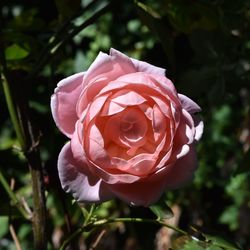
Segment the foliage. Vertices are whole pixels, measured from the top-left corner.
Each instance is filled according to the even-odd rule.
[[[14,115],[18,110],[16,104],[26,102],[33,126],[35,142],[31,145],[40,150],[46,197],[48,249],[58,249],[68,242],[72,249],[79,249],[80,245],[90,248],[96,245],[98,249],[127,249],[130,245],[134,249],[156,249],[156,235],[162,225],[172,220],[170,207],[177,205],[180,209],[180,220],[176,222],[182,230],[172,237],[172,249],[208,249],[212,250],[227,249],[250,249],[250,195],[249,191],[250,179],[250,94],[249,90],[250,68],[250,1],[192,0],[184,0],[106,1],[102,0],[84,1],[24,1],[1,1],[1,35],[0,39],[1,59],[0,111],[0,192],[1,196],[0,211],[0,248],[9,250],[21,245],[22,249],[33,249],[32,223],[30,217],[35,209],[31,181],[33,177],[27,166],[27,150],[23,146],[30,143],[20,138],[28,138],[24,128],[19,131],[19,138],[7,107],[5,97],[15,100],[12,110]],[[107,52],[111,46],[129,55],[167,69],[167,74],[174,82],[179,92],[186,94],[200,104],[205,125],[204,135],[198,149],[198,157],[199,165],[193,182],[179,190],[167,192],[162,201],[150,208],[130,207],[118,200],[114,200],[95,206],[86,205],[80,206],[71,197],[63,192],[59,183],[56,166],[58,153],[66,139],[57,131],[51,117],[49,103],[51,95],[58,81],[64,77],[73,73],[86,70],[100,50]],[[10,90],[6,92],[6,80],[3,76],[6,72],[11,83]],[[15,95],[7,95],[13,90]],[[192,231],[193,226],[200,229]]]

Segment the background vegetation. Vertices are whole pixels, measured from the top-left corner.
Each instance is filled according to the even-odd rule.
[[[189,233],[188,235],[174,234],[157,224],[143,224],[118,222],[99,227],[85,228],[85,234],[78,233],[67,248],[72,249],[168,249],[168,240],[171,235],[173,249],[195,250],[204,249],[216,250],[221,249],[250,249],[250,169],[250,91],[250,1],[220,0],[146,0],[142,2],[135,1],[73,0],[21,0],[1,0],[1,64],[0,107],[0,249],[45,249],[46,238],[41,231],[45,228],[48,242],[48,249],[57,249],[82,226],[98,218],[125,217],[137,217],[154,220],[156,214],[169,217],[170,212],[164,203],[171,207],[175,215],[171,222]],[[82,208],[63,192],[58,179],[56,163],[58,154],[66,139],[56,128],[51,116],[49,104],[51,95],[58,81],[68,75],[86,70],[100,51],[108,52],[111,46],[133,57],[167,69],[167,76],[172,79],[180,93],[184,93],[200,104],[205,125],[204,135],[198,147],[199,166],[194,181],[184,188],[166,193],[161,202],[152,208],[130,207],[117,199],[94,207],[86,206]],[[43,201],[44,191],[46,204],[47,218],[45,221]],[[32,224],[36,233],[32,234]]]

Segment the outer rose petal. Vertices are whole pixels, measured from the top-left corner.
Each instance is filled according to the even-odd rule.
[[[203,121],[201,121],[200,117],[196,116],[194,118],[193,116],[195,128],[195,140],[198,141],[199,141],[203,133],[204,125]]]
[[[80,95],[82,89],[82,85],[84,74],[84,72],[81,72],[66,78],[59,82],[51,98],[51,108],[53,117],[57,126],[61,131],[63,133],[70,138],[74,132],[75,128],[75,124],[77,120],[76,108],[76,104]]]
[[[122,200],[132,205],[141,206],[148,206],[158,200],[164,191],[165,187],[164,183],[161,181],[157,182],[136,182],[128,185],[126,184],[119,184],[110,186],[110,188],[115,195]]]
[[[191,114],[198,112],[202,111],[201,110],[201,109],[198,104],[197,104],[192,100],[186,96],[181,94],[178,94],[178,96],[181,102],[183,108]]]
[[[67,142],[62,149],[59,155],[58,162],[58,168],[59,176],[63,189],[67,192],[72,193],[73,197],[79,202],[100,202],[105,201],[111,199],[113,195],[111,193],[103,181],[91,175],[86,175],[86,173],[80,172],[79,167],[76,167],[77,164],[73,157],[71,149],[70,142]]]
[[[194,171],[197,166],[196,153],[193,145],[192,145],[188,154],[186,155],[171,166],[167,166],[156,173],[140,181],[128,185],[122,184],[110,185],[110,188],[114,194],[124,201],[134,205],[148,206],[153,203],[157,201],[166,189],[167,188],[171,189],[179,187],[184,185],[193,178]]]
[[[178,94],[178,96],[181,102],[183,108],[191,114],[193,114],[201,111],[201,109],[198,104],[197,104],[192,100],[186,96],[181,94]],[[196,115],[192,115],[194,121],[195,129],[195,135],[194,139],[197,141],[200,139],[203,133],[204,125],[203,121]]]
[[[189,150],[187,154],[183,157],[178,159],[174,165],[170,170],[170,172],[166,174],[165,178],[166,182],[166,184],[165,188],[178,188],[184,185],[190,181],[193,177],[195,169],[196,169],[198,164],[197,163],[196,152],[195,148],[194,143],[190,145],[189,146]]]
[[[162,68],[154,66],[146,62],[131,58],[132,61],[135,67],[137,72],[146,72],[151,74],[155,74],[165,76],[165,74],[166,70]]]
[[[96,77],[105,76],[109,82],[110,81],[111,81],[122,75],[130,73],[136,72],[136,70],[133,64],[129,58],[125,55],[124,54],[113,49],[110,50],[110,55],[100,52],[95,60],[91,65],[86,74],[84,81],[87,82],[91,81],[92,82]]]
[[[110,82],[115,80],[119,77],[130,73],[134,73],[139,72],[157,74],[157,77],[164,78],[169,82],[172,82],[165,77],[165,70],[161,68],[148,64],[149,63],[139,61],[135,59],[130,58],[124,54],[112,48],[110,50],[110,55],[100,52],[99,54],[86,73],[84,80],[84,84],[89,86],[84,92],[81,97],[78,104],[78,113],[85,109],[87,105],[101,90],[104,87]]]

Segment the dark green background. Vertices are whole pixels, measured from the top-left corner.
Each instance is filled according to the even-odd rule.
[[[56,249],[69,234],[64,214],[69,213],[73,229],[81,225],[84,220],[79,206],[72,202],[72,196],[64,194],[58,181],[56,163],[58,154],[66,139],[57,129],[52,119],[49,104],[51,95],[58,81],[71,74],[86,70],[100,51],[107,52],[113,47],[130,56],[167,69],[167,75],[174,83],[179,93],[185,94],[197,102],[202,108],[202,115],[205,125],[204,134],[197,148],[199,164],[194,181],[181,190],[167,192],[165,198],[170,206],[177,204],[181,210],[179,226],[193,234],[189,226],[194,225],[204,233],[211,234],[236,243],[244,249],[250,249],[250,194],[249,190],[250,140],[250,90],[249,86],[250,74],[250,1],[220,0],[149,0],[141,2],[127,1],[103,1],[53,0],[39,0],[1,1],[1,19],[2,49],[6,57],[8,68],[20,94],[28,98],[34,124],[41,133],[40,144],[45,179],[48,215],[49,249]],[[32,192],[30,182],[30,175],[23,156],[18,149],[18,143],[9,116],[2,87],[0,84],[0,171],[9,182],[12,177],[15,181],[14,191],[19,197],[23,197],[32,206],[31,200]],[[160,227],[151,225],[115,224],[106,228],[106,232],[97,249],[155,249],[155,234]],[[32,249],[32,227],[20,217],[4,189],[0,185],[0,249],[16,249],[8,229],[9,222],[13,224],[18,238],[23,249]],[[113,215],[153,218],[154,214],[148,208],[130,207],[117,200],[100,205],[96,212],[97,216],[104,217]],[[107,8],[100,16],[87,23],[87,27],[73,34],[77,27],[93,16],[107,3]],[[86,238],[85,244],[82,239],[74,241],[75,249],[79,249],[80,244],[90,246],[98,234],[95,233]],[[175,249],[206,249],[192,241],[185,246],[181,243],[176,243]],[[207,249],[223,249],[213,246]],[[59,244],[52,238],[57,236]]]

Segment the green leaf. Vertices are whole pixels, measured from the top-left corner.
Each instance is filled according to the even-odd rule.
[[[88,217],[89,213],[89,211],[84,207],[82,206],[80,207],[83,214],[84,219],[86,219]]]
[[[5,53],[6,60],[19,60],[24,58],[28,56],[29,52],[25,49],[21,47],[17,44],[14,44],[6,48]]]
[[[0,229],[0,240],[8,231],[8,216],[0,216],[0,226],[1,224]]]
[[[158,217],[156,218],[160,220],[165,219],[169,219],[173,217],[174,216],[173,212],[170,207],[165,203],[167,202],[160,202],[162,203],[158,203],[149,207],[153,213]]]
[[[172,249],[177,250],[200,250],[206,249],[208,248],[204,248],[207,246],[205,242],[199,241],[198,239],[196,240],[190,236],[186,235],[175,238],[172,242]]]
[[[203,234],[203,235],[209,243],[210,242],[211,242],[211,246],[217,246],[222,248],[226,250],[238,250],[241,249],[237,247],[231,243],[230,243],[224,239],[220,237],[216,236],[214,236]]]
[[[181,249],[186,250],[203,250],[207,248],[202,247],[199,243],[199,241],[192,240],[187,242],[186,242],[183,248]]]

